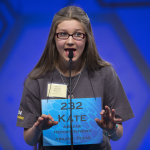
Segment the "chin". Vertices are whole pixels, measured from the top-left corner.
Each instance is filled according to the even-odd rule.
[[[76,58],[73,57],[72,59],[72,63],[73,62],[77,61]]]
[[[72,63],[74,62],[78,62],[76,61],[80,60],[75,57],[72,58]],[[64,57],[63,60],[66,60],[64,61],[69,62],[69,58],[68,57]]]

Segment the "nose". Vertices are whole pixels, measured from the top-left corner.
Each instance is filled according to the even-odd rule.
[[[73,45],[74,44],[74,40],[72,36],[70,35],[66,42],[68,45]]]

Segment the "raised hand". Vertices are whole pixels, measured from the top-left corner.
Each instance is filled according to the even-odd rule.
[[[51,115],[48,115],[42,114],[41,117],[40,116],[35,124],[34,122],[34,126],[35,126],[37,130],[42,130],[40,131],[45,130],[51,128],[53,126],[58,124],[58,121],[54,121],[54,120]]]
[[[109,132],[110,133],[114,132],[114,131],[116,128],[116,123],[120,122],[123,120],[121,119],[116,119],[115,116],[115,111],[113,108],[111,112],[110,109],[108,106],[105,106],[105,110],[103,110],[100,112],[101,118],[101,120],[100,120],[97,118],[95,118],[95,120],[100,127],[105,130]]]

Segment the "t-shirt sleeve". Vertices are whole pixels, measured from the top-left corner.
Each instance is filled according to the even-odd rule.
[[[115,109],[115,117],[117,118],[121,118],[123,122],[134,117],[134,115],[129,102],[126,95],[122,85],[118,76],[115,71],[112,67],[109,67],[109,74],[107,79],[106,88],[106,101],[105,105],[109,106],[111,109]]]
[[[22,97],[20,104],[20,105],[17,118],[17,124],[15,125],[22,127],[27,128],[27,129],[32,127],[33,125],[37,120],[40,115],[41,107],[40,103],[39,86],[37,80],[33,80],[27,79],[25,83],[23,92]]]

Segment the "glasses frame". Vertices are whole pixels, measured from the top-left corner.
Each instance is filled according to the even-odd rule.
[[[60,32],[54,34],[56,35],[58,39],[66,40],[67,39],[68,39],[71,35],[73,39],[76,40],[81,40],[85,38],[86,34],[79,32],[79,33],[83,34],[83,38],[79,39],[74,38],[73,35],[76,33],[70,34],[66,33],[68,34],[68,37],[66,38],[61,38],[57,36],[59,35],[57,34],[62,33],[64,32]]]

